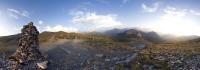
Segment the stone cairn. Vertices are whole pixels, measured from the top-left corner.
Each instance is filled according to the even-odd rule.
[[[25,65],[25,67],[32,65],[32,66],[36,66],[36,68],[40,69],[39,68],[45,69],[47,67],[46,65],[47,65],[47,63],[48,61],[46,60],[46,58],[42,56],[41,52],[39,51],[39,41],[38,41],[38,35],[39,35],[39,33],[35,26],[33,25],[33,22],[28,23],[28,25],[25,25],[21,31],[21,36],[18,42],[18,47],[15,53],[8,58],[13,61],[17,63],[13,64],[12,68],[14,68],[14,69],[23,69],[24,67],[23,66]],[[41,67],[41,63],[46,63],[46,64],[42,65],[42,66],[46,66],[46,67]]]

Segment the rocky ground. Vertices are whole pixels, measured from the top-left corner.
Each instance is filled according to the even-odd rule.
[[[180,42],[178,43],[169,43],[155,44],[148,47],[140,52],[140,53],[137,59],[137,65],[141,67],[141,68],[145,68],[149,70],[199,70],[200,68],[200,55],[199,51],[200,48],[198,43]]]
[[[116,70],[118,64],[124,64],[128,63],[134,59],[136,58],[136,53],[135,49],[132,48],[134,47],[126,46],[123,44],[117,44],[117,45],[113,43],[102,44],[100,43],[98,44],[90,43],[80,40],[62,40],[62,42],[57,43],[52,46],[53,45],[45,45],[49,47],[43,48],[45,52],[43,53],[47,54],[50,61],[51,62],[49,66],[48,67],[49,70]]]
[[[39,41],[39,33],[36,28],[33,24],[33,22],[31,22],[27,24],[29,25],[24,25],[19,35],[7,37],[2,39],[0,43],[0,54],[2,55],[0,58],[0,69],[3,70],[37,70],[41,69],[54,70],[115,70],[121,68],[117,65],[121,65],[125,66],[129,63],[135,59],[138,54],[138,50],[144,49],[145,45],[146,44],[140,43],[120,42],[114,41],[110,38],[105,36],[99,37],[101,36],[84,36],[80,39],[76,39],[77,36],[72,35],[62,32],[57,35],[58,37],[54,35],[49,37],[50,38],[44,37],[41,38],[43,39]],[[12,46],[15,42],[16,46],[12,47],[8,44],[7,45],[7,41],[12,41]],[[123,67],[128,70],[131,68],[127,67]],[[74,38],[72,39],[64,38],[66,37]]]
[[[137,46],[137,44],[130,46],[129,44],[125,43],[109,42],[111,43],[97,42],[90,42],[82,40],[74,40],[62,39],[55,42],[50,42],[41,44],[40,50],[41,50],[43,55],[48,58],[49,62],[50,62],[48,66],[47,70],[116,70],[120,69],[119,63],[121,65],[125,65],[127,64],[136,58],[138,50],[137,52],[136,49],[140,49],[143,48],[144,45],[138,44]],[[4,66],[6,60],[2,57],[0,60],[0,68],[2,68],[6,66],[5,64]],[[125,67],[125,68],[130,70],[130,68],[129,67]],[[35,67],[35,66],[30,64],[29,66]],[[4,55],[8,55],[10,54],[6,54]],[[7,58],[7,56],[4,57]]]
[[[60,39],[61,40],[44,43],[43,42],[40,46],[40,50],[45,57],[47,57],[50,63],[49,64],[47,70],[134,70],[186,70],[196,70],[200,69],[200,53],[199,55],[200,50],[199,43],[189,42],[168,43],[148,44],[147,46],[141,43],[129,43],[107,42],[90,42],[82,40],[78,40]],[[0,68],[4,67],[5,59],[2,59],[7,57],[7,55],[11,55],[14,51],[10,51],[5,54],[0,54],[6,56],[1,56],[0,63]]]

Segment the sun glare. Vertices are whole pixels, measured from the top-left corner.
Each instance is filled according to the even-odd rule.
[[[150,23],[148,26],[148,28],[153,29],[151,30],[157,31],[162,34],[170,34],[178,36],[182,36],[195,35],[200,35],[199,27],[198,27],[199,25],[195,22],[191,20],[177,17],[171,16],[167,16],[163,17],[164,18],[158,20],[153,23]]]

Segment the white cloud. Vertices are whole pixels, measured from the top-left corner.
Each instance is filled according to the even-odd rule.
[[[124,4],[128,2],[130,0],[122,0],[123,5]]]
[[[27,17],[28,18],[30,14],[29,13],[29,12],[25,10],[21,11],[15,10],[17,9],[12,9],[8,8],[7,11],[8,11],[8,15],[11,17],[18,19],[20,17]]]
[[[41,20],[38,21],[39,25],[42,25],[44,22]]]
[[[59,31],[72,32],[78,32],[78,29],[73,27],[65,27],[61,25],[58,25],[54,27],[47,26],[47,28],[46,26],[44,30],[47,31],[55,32]]]
[[[110,28],[121,27],[125,26],[119,21],[117,21],[117,15],[111,14],[103,15],[99,15],[94,12],[88,12],[86,13],[82,12],[78,12],[76,13],[80,15],[75,15],[72,20],[73,23],[76,23],[88,25],[93,25],[96,27],[93,27],[94,30],[102,28]]]
[[[198,12],[194,10],[190,10],[189,12],[194,15],[200,16],[200,12]]]
[[[20,18],[19,17],[18,15],[11,13],[10,13],[7,15],[16,19]]]
[[[171,20],[175,20],[180,19],[186,16],[187,12],[187,9],[183,9],[179,10],[173,7],[168,7],[164,9],[163,8],[164,16],[163,14],[161,18],[164,19]],[[173,17],[173,18],[172,19],[172,17]]]
[[[143,25],[145,27],[154,30],[152,31],[156,31],[163,34],[171,34],[179,36],[186,35],[186,36],[189,35],[200,35],[199,29],[200,31],[199,24],[197,22],[193,21],[193,19],[187,17],[185,17],[189,14],[187,9],[179,9],[172,7],[166,7],[166,8],[162,10],[163,14],[158,19],[154,21],[150,21],[150,23]]]
[[[24,10],[21,12],[21,16],[28,17],[29,17],[30,13],[28,11]]]
[[[151,12],[149,13],[156,12],[158,9],[160,4],[161,3],[157,2],[155,3],[151,6],[148,6],[145,4],[144,3],[141,5],[145,12]]]
[[[122,0],[122,2],[120,6],[121,7],[129,1],[130,0]]]

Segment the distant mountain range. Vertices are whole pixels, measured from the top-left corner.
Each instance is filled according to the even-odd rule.
[[[160,35],[153,31],[147,32],[137,29],[130,29],[126,28],[124,29],[114,29],[110,30],[100,33],[97,32],[93,33],[69,33],[61,31],[57,32],[44,32],[40,33],[39,38],[39,40],[40,42],[55,41],[59,39],[80,39],[87,40],[104,41],[109,41],[107,40],[114,41],[126,42],[135,41],[141,41],[158,42],[173,41],[184,41],[197,39],[194,41],[197,41],[200,37],[198,36],[182,36],[178,37],[171,35]],[[19,34],[15,34],[17,35],[6,36],[0,37],[0,45],[5,44],[17,44],[17,42],[20,36]]]
[[[147,32],[137,29],[112,29],[114,30],[109,30],[106,32],[104,32],[108,35],[112,35],[111,36],[118,39],[122,41],[127,41],[142,40],[146,40],[152,42],[162,42],[163,41],[161,37],[155,32],[151,31],[152,32]]]
[[[125,28],[127,29],[114,29],[106,31],[105,34],[110,35],[116,38],[125,39],[128,41],[129,41],[133,38],[138,38],[136,39],[141,38],[144,40],[146,40],[152,42],[171,42],[186,41],[190,41],[195,39],[199,39],[200,37],[200,36],[193,35],[189,36],[176,36],[167,34],[161,35],[160,36],[157,32],[151,31],[145,31],[138,29],[129,29]]]

